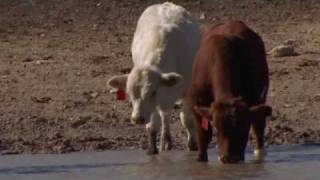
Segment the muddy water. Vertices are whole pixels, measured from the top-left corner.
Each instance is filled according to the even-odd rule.
[[[264,163],[255,163],[252,153],[248,152],[246,163],[235,165],[222,165],[217,162],[216,153],[214,149],[209,152],[210,163],[201,163],[194,161],[196,154],[182,151],[175,151],[166,153],[156,156],[146,156],[143,151],[110,151],[98,153],[78,153],[59,155],[22,155],[0,156],[0,180],[16,180],[20,179],[27,180],[54,180],[58,179],[93,180],[173,180],[196,180],[219,179],[268,179],[272,180],[299,179],[320,179],[320,145],[310,145],[306,146],[297,146],[270,148],[269,153]]]

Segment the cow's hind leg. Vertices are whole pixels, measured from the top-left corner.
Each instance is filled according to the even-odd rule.
[[[169,113],[164,111],[159,110],[159,112],[161,119],[161,124],[162,122],[161,129],[160,146],[160,151],[167,151],[172,149],[172,141],[170,131],[170,122]]]
[[[266,118],[264,117],[261,117],[257,118],[252,121],[252,125],[253,131],[256,137],[257,142],[256,147],[254,152],[255,156],[258,161],[263,161],[265,156],[266,156],[266,152],[264,149],[264,135],[266,124]]]
[[[187,144],[188,148],[190,151],[194,151],[198,150],[196,139],[196,130],[194,121],[192,112],[187,103],[183,102],[182,111],[181,113],[180,111],[180,119],[182,124],[186,130],[187,134]]]
[[[146,125],[146,128],[148,136],[148,145],[147,154],[151,155],[156,154],[158,154],[157,143],[157,135],[159,131],[161,124],[161,122],[159,114],[156,110],[152,115],[151,118],[150,122]]]

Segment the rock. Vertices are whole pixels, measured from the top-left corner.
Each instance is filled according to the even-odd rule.
[[[283,107],[288,108],[292,108],[293,106],[293,104],[289,104],[287,103],[283,105]]]
[[[93,30],[97,30],[98,28],[98,24],[93,24],[92,28]]]
[[[93,98],[95,98],[99,96],[99,93],[97,92],[93,92],[89,95]]]
[[[71,123],[71,127],[74,128],[78,128],[78,127],[83,125],[92,118],[89,116],[85,116],[87,117],[78,117],[80,118]]]
[[[295,51],[294,47],[291,45],[280,45],[276,47],[271,50],[268,54],[269,54],[274,57],[280,57],[291,56],[295,56],[298,54]]]
[[[199,17],[200,20],[205,20],[206,18],[205,12],[204,14],[203,11],[200,15],[200,19]]]
[[[48,135],[49,140],[60,139],[64,136],[60,135],[62,134],[58,132],[54,132],[54,133]]]
[[[99,92],[95,91],[89,91],[87,92],[83,92],[83,96],[88,99],[93,99],[98,97],[99,96]]]
[[[63,22],[66,24],[72,24],[73,23],[73,19],[69,18],[65,18],[64,20],[63,18]]]
[[[46,55],[48,56],[44,56],[43,59],[44,60],[48,60],[53,59],[53,56],[51,55]]]
[[[113,88],[109,90],[109,93],[112,94],[116,94],[118,90],[118,89]],[[107,86],[108,86],[108,85],[107,84]]]
[[[315,95],[314,100],[315,101],[319,102],[320,100],[320,94],[316,94],[318,95]]]
[[[3,150],[5,151],[1,151],[1,155],[12,155],[21,154],[22,152],[21,151],[13,150]]]
[[[314,30],[314,28],[309,28],[311,29],[308,29],[307,33],[310,34],[312,34]]]
[[[32,62],[34,60],[32,58],[28,57],[24,59],[23,58],[22,62]]]
[[[40,103],[48,103],[53,99],[50,97],[39,97],[41,98],[37,97],[31,97],[31,99],[33,102]]]
[[[39,65],[52,63],[55,61],[43,60],[36,60],[35,63],[37,65]]]

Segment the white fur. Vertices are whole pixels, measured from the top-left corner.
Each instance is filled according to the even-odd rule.
[[[199,28],[197,23],[185,9],[172,3],[168,3],[158,4],[150,6],[143,12],[138,21],[132,44],[132,57],[134,66],[127,79],[126,88],[133,106],[131,118],[134,119],[138,117],[142,117],[149,122],[146,129],[151,129],[158,130],[161,123],[153,121],[161,121],[163,126],[161,134],[163,136],[170,133],[169,120],[168,111],[173,108],[176,101],[180,99],[185,92],[190,83],[191,79],[192,64],[196,52],[199,46],[200,36]],[[188,136],[194,136],[192,123],[187,121],[192,121],[192,117],[184,117],[191,116],[191,113],[185,113],[188,108],[184,107],[182,112],[181,119],[188,130]],[[155,113],[157,111],[160,118],[151,118],[151,114]]]

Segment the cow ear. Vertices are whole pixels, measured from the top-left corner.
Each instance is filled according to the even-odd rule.
[[[272,108],[270,106],[263,104],[259,105],[258,105],[250,107],[249,110],[252,114],[253,113],[254,116],[262,117],[266,117],[271,115],[272,113]]]
[[[211,115],[211,111],[209,107],[205,107],[195,106],[193,108],[196,113],[202,117],[210,117]]]
[[[166,86],[173,86],[177,84],[178,82],[182,80],[182,76],[176,73],[172,72],[170,73],[162,73],[160,79],[160,83]]]
[[[126,74],[122,75],[114,76],[108,80],[107,85],[110,87],[118,89],[126,89],[126,86],[128,75],[129,74]]]

